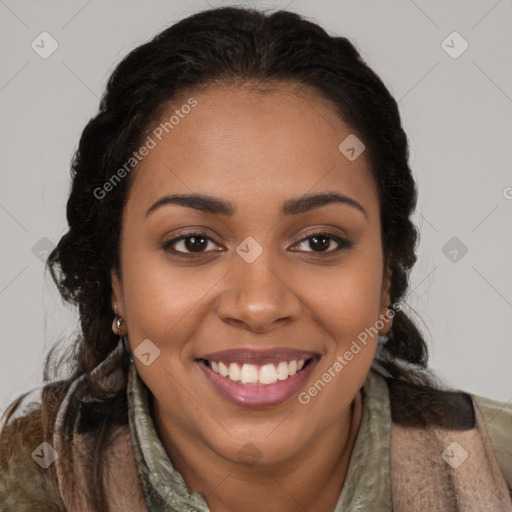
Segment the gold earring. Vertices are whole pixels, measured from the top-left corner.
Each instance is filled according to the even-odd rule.
[[[122,336],[126,335],[126,329],[123,329],[124,323],[123,318],[118,315],[117,308],[117,304],[118,303],[114,302],[114,307],[115,317],[112,324],[112,329],[114,333],[119,335]]]

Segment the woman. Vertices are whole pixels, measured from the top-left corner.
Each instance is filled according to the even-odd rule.
[[[79,307],[81,323],[69,378],[46,384],[39,403],[20,397],[4,415],[1,438],[0,511],[34,510],[315,511],[379,510],[494,511],[512,510],[511,411],[498,402],[443,388],[428,371],[426,343],[402,308],[418,235],[410,220],[417,194],[408,164],[408,147],[395,100],[346,38],[329,36],[318,26],[284,10],[268,15],[249,9],[224,8],[201,12],[174,25],[130,53],[114,70],[98,113],[85,127],[72,167],[73,185],[67,208],[69,228],[48,260],[49,267],[63,297]]]

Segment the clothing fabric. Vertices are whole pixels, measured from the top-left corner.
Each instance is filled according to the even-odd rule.
[[[398,425],[392,421],[392,407],[388,382],[372,368],[362,388],[362,419],[350,460],[346,478],[333,512],[408,512],[418,510],[433,510],[439,512],[512,512],[512,407],[499,402],[472,395],[475,411],[476,427],[463,431],[437,428],[425,429]],[[115,436],[102,458],[106,466],[105,485],[111,510],[121,512],[209,512],[207,502],[201,494],[189,490],[181,475],[173,466],[156,432],[150,411],[150,391],[141,379],[132,361],[127,379],[119,372],[113,371],[110,382],[113,391],[126,388],[129,423],[118,428]],[[27,442],[24,458],[8,461],[7,470],[0,471],[0,512],[55,512],[62,509],[52,508],[50,498],[45,496],[44,471],[30,457],[37,443],[35,434]],[[60,495],[67,511],[86,512],[90,510],[87,494],[84,462],[95,447],[95,435],[76,432],[70,440],[55,435],[52,445],[58,454],[64,443],[73,443],[73,468],[81,476],[83,485],[71,486],[67,478],[69,468],[61,458],[54,461]],[[67,398],[62,402],[56,422],[57,427],[61,424],[67,407]],[[123,348],[119,346],[105,363],[115,368],[118,351]],[[456,468],[449,464],[463,459],[467,456]]]
[[[397,500],[396,492],[393,500],[390,466],[391,424],[390,398],[386,382],[377,372],[371,370],[363,386],[363,411],[361,423],[351,456],[347,474],[334,512],[348,512],[365,511],[392,512]],[[145,499],[149,510],[160,510],[166,506],[172,506],[178,512],[210,512],[204,497],[197,493],[190,493],[179,472],[175,470],[156,432],[149,410],[149,391],[132,366],[128,380],[129,418],[135,457],[144,491]],[[507,485],[507,493],[512,493],[512,408],[502,403],[473,395],[492,436],[492,444],[497,455],[499,466]],[[398,459],[405,457],[407,452],[417,447],[414,442],[406,444],[412,429],[406,429],[405,438],[402,431],[395,441],[403,446]],[[473,510],[501,511],[512,510],[512,505],[502,496],[497,498],[493,509],[477,508]],[[403,468],[402,475],[426,465],[421,452],[415,452],[416,461]],[[446,479],[446,462],[441,456],[443,450],[438,450],[437,464],[442,470],[437,476]],[[424,474],[413,484],[432,492]],[[467,503],[452,504],[449,511],[470,510]],[[401,504],[402,510],[414,511],[419,509],[411,507],[412,501],[401,496],[405,502]],[[445,446],[449,446],[450,435],[446,435]],[[420,510],[443,510],[439,508],[424,508]],[[466,440],[463,444],[468,449],[470,443]],[[455,440],[459,433],[450,433]],[[409,490],[412,483],[401,488]],[[474,486],[472,478],[465,477]],[[474,431],[464,437],[474,436]],[[465,468],[463,462],[457,469]],[[435,506],[435,495],[432,501]]]

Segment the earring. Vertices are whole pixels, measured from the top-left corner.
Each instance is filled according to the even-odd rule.
[[[117,308],[117,304],[118,303],[114,302],[114,307],[115,317],[112,324],[112,329],[114,333],[119,335],[121,336],[125,336],[126,334],[126,330],[123,319],[118,315]]]

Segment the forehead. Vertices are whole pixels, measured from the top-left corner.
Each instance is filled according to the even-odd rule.
[[[376,191],[364,151],[356,160],[349,160],[339,149],[340,143],[354,134],[350,126],[343,121],[333,104],[311,89],[303,87],[277,86],[265,91],[232,85],[222,85],[182,94],[160,110],[158,119],[152,122],[144,136],[152,139],[154,146],[140,162],[134,172],[134,181],[130,195],[145,203],[165,193],[209,193],[234,198],[264,200],[264,205],[270,205],[274,199],[280,202],[285,198],[327,189],[358,196],[361,201],[376,202]]]

